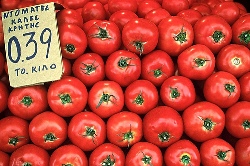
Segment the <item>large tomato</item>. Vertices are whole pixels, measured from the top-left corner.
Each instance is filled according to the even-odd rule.
[[[109,0],[108,3],[108,11],[112,14],[118,11],[123,10],[128,10],[133,12],[134,13],[138,12],[137,11],[137,1],[135,0],[125,0],[127,1],[121,0]]]
[[[100,2],[94,1],[90,1],[86,3],[82,8],[81,14],[82,18],[83,21],[86,22],[90,20],[95,20],[93,19],[101,20],[105,20],[106,18],[106,12],[104,7],[102,3]]]
[[[178,14],[180,11],[185,10],[189,8],[189,1],[187,0],[162,0],[162,8],[166,9],[170,14],[171,15],[173,16]]]
[[[166,9],[162,8],[158,8],[151,10],[147,13],[146,13],[144,18],[149,20],[156,24],[158,26],[161,20],[165,18],[170,16],[170,14]]]
[[[137,13],[138,17],[143,18],[144,18],[147,13],[155,9],[161,8],[161,4],[158,2],[154,0],[136,0],[139,1],[138,4],[136,15]]]
[[[10,158],[9,154],[2,151],[0,151],[0,165],[3,166],[9,166],[9,158]]]
[[[194,26],[194,25],[203,15],[197,10],[189,8],[190,9],[183,10],[178,13],[177,12],[177,16],[178,16],[186,20],[193,26]]]
[[[239,78],[238,80],[241,88],[240,97],[241,100],[250,101],[250,72],[248,72],[246,73]]]
[[[7,87],[3,81],[0,81],[0,113],[7,109],[8,105],[9,91]]]
[[[249,165],[250,157],[248,154],[250,153],[250,138],[248,137],[244,138],[242,138],[237,141],[235,145],[235,161],[237,165],[238,166],[245,166]]]
[[[59,25],[66,23],[71,24],[75,24],[82,28],[83,26],[83,21],[82,17],[80,13],[73,9],[67,8],[65,8],[61,10],[56,13],[57,23]]]

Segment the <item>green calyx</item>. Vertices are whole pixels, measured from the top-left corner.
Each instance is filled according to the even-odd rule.
[[[231,94],[232,93],[235,91],[235,86],[231,84],[226,84],[224,86],[226,91],[227,91],[230,93],[229,97]]]
[[[53,142],[58,139],[55,135],[56,134],[50,133],[49,133],[45,135],[44,135],[43,139],[44,137],[44,142]]]
[[[101,164],[101,166],[114,166],[115,164],[115,159],[112,160],[110,155],[108,155],[107,158],[105,158]]]
[[[83,64],[85,68],[80,67],[80,68],[83,72],[85,74],[89,75],[94,72],[99,65],[98,66],[94,66],[95,60],[92,64],[88,64],[82,63]]]
[[[173,37],[175,41],[181,42],[179,43],[181,44],[187,41],[187,35],[185,31],[184,33],[183,26],[181,30],[176,36]]]
[[[97,34],[91,35],[91,37],[96,38],[100,38],[102,40],[111,39],[112,38],[109,34],[106,28],[103,28],[98,26],[99,31],[98,32]]]
[[[209,118],[205,118],[205,119],[201,117],[198,117],[199,119],[203,121],[203,127],[207,130],[209,131],[213,130],[213,129],[216,124],[217,123],[215,123]]]
[[[132,102],[138,105],[143,105],[144,101],[144,98],[142,96],[142,92],[140,92],[140,94],[135,98],[136,99]]]
[[[182,162],[184,166],[190,165],[191,160],[190,155],[186,154],[185,154],[183,155],[182,155],[180,160],[181,162],[181,164]]]
[[[122,138],[121,142],[122,141],[127,141],[128,143],[128,148],[130,145],[131,140],[135,139],[134,138],[134,134],[131,129],[131,123],[130,125],[130,130],[127,132],[119,134],[118,136],[121,136]]]
[[[129,57],[124,58],[122,56],[118,62],[118,66],[121,68],[127,68],[129,66],[134,66],[130,64],[129,64],[128,60],[129,61],[133,58],[127,58]]]
[[[171,137],[170,133],[165,131],[166,132],[163,132],[159,134],[158,133],[158,137],[161,142],[168,142],[169,141]]]
[[[110,102],[115,103],[110,99],[113,98],[116,100],[116,97],[114,95],[110,95],[106,93],[102,92],[104,93],[102,95],[97,106],[95,107],[98,108],[100,107],[102,103],[106,103]]]
[[[175,99],[179,97],[180,95],[179,90],[178,92],[178,88],[174,88],[170,87],[170,97],[173,99]]]
[[[250,129],[250,121],[249,120],[244,120],[246,121],[243,121],[242,125],[244,129],[245,130]]]
[[[65,163],[67,164],[62,164],[62,166],[73,166],[73,164],[69,163]]]
[[[29,96],[24,96],[21,101],[21,103],[25,105],[27,107],[29,107],[33,102],[32,98]]]
[[[241,35],[237,37],[239,38],[241,43],[245,44],[249,44],[250,42],[250,30],[248,30],[243,32],[240,34]]]
[[[221,41],[225,36],[222,32],[223,31],[216,31],[218,30],[214,31],[213,35],[212,33],[212,38],[215,43],[217,43]]]
[[[70,95],[66,93],[67,94],[60,94],[59,97],[61,101],[62,104],[65,104],[72,103],[72,100]]]
[[[32,164],[28,162],[25,162],[21,165],[24,166],[32,166]]]
[[[147,155],[145,155],[142,151],[143,155],[143,158],[141,159],[144,165],[150,165],[151,166],[152,164],[152,157],[151,157]]]
[[[210,60],[207,60],[203,58],[195,58],[194,60],[195,64],[197,67],[201,67],[205,66],[206,62]]]
[[[163,73],[161,69],[157,69],[153,71],[154,75],[154,77],[158,78],[159,77],[163,74]]]
[[[133,46],[137,49],[135,50],[139,51],[140,56],[142,54],[144,50],[144,46],[146,43],[147,42],[137,41],[133,41]]]
[[[73,53],[75,50],[76,49],[74,45],[72,44],[66,44],[66,51],[70,53]]]
[[[20,137],[16,136],[17,137],[9,138],[8,144],[15,146],[18,144],[19,140]]]
[[[218,152],[216,155],[218,159],[224,161],[228,161],[226,160],[227,154],[230,150],[224,151],[221,150],[219,151]]]

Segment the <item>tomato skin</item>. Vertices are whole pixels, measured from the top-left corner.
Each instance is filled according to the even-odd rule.
[[[3,74],[5,69],[4,68],[5,62],[5,58],[2,52],[0,50],[0,76]],[[1,23],[0,26],[2,26]],[[1,21],[0,20],[0,22],[1,22]]]
[[[146,14],[144,18],[149,20],[153,22],[158,26],[161,20],[168,17],[169,15],[170,17],[170,13],[165,9],[161,8],[157,8],[152,10],[151,10],[147,13]]]
[[[120,85],[114,81],[107,80],[103,80],[96,83],[92,86],[89,92],[88,100],[88,104],[91,110],[102,118],[107,118],[116,113],[120,112],[122,109],[124,105],[124,96],[123,91]]]
[[[61,10],[56,13],[57,23],[59,25],[66,23],[69,24],[75,24],[80,27],[82,28],[83,24],[83,20],[81,14],[75,10],[73,9],[67,8],[65,8]]]
[[[64,0],[64,3],[63,4],[67,7],[71,9],[78,9],[82,7],[88,2],[91,0]]]
[[[194,2],[190,7],[190,9],[193,9],[198,11],[204,16],[210,15],[212,11],[211,7],[206,3],[198,2]]]
[[[240,95],[240,99],[244,101],[250,101],[250,72],[247,72],[238,79],[241,89]]]
[[[74,115],[82,111],[85,107],[87,105],[88,93],[86,86],[77,78],[72,76],[65,76],[59,80],[51,83],[49,86],[47,94],[48,103],[53,112],[54,112],[63,117],[69,117]]]
[[[142,125],[142,121],[141,117],[137,114],[129,111],[122,111],[115,114],[108,118],[107,123],[107,137],[110,143],[112,143],[120,147],[129,147],[133,145],[141,140],[143,135]]]
[[[188,0],[163,0],[162,3],[162,8],[166,9],[170,14],[171,15],[173,16],[179,14],[177,13],[183,10],[185,10],[189,8],[189,4]]]
[[[124,166],[125,164],[125,155],[121,148],[120,147],[115,145],[111,143],[103,143],[103,144],[99,146],[91,152],[89,159],[89,166],[94,166],[102,164],[106,164],[107,165],[110,163],[114,162],[115,166]]]
[[[148,142],[137,142],[130,148],[126,156],[126,165],[132,166],[136,166],[153,165],[163,165],[163,160],[162,153],[160,149],[160,148],[153,144]]]
[[[72,68],[71,70],[72,66],[71,61],[70,60],[66,58],[62,58],[63,70],[62,78],[64,76],[70,76],[72,72]]]
[[[71,144],[66,144],[68,145],[63,145],[54,150],[51,155],[49,161],[49,165],[52,166],[65,165],[70,164],[76,166],[88,166],[88,160],[85,154],[80,148],[76,146]]]
[[[48,107],[47,96],[47,89],[42,85],[33,85],[35,86],[19,87],[14,89],[10,92],[8,100],[8,107],[11,112],[12,113],[16,116],[17,116],[26,120],[30,120],[40,113],[45,111]]]
[[[185,165],[200,166],[200,153],[196,145],[189,140],[185,139],[182,139],[172,144],[165,150],[164,154],[164,158],[165,164],[171,166],[169,165],[181,166]]]
[[[0,83],[0,113],[7,109],[8,105],[9,91],[6,84],[1,80]]]
[[[159,147],[167,147],[180,139],[183,133],[183,121],[180,115],[177,111],[170,107],[166,106],[157,106],[151,110],[144,116],[143,121],[143,127],[144,137],[147,141],[156,145]]]
[[[11,153],[22,146],[28,143],[30,139],[29,134],[28,127],[29,129],[29,123],[25,120],[21,118],[14,116],[6,116],[0,120],[1,131],[0,134],[0,150],[7,153]]]
[[[0,151],[0,165],[3,166],[8,166],[9,164],[9,158],[10,158],[9,154],[6,153],[2,151]]]
[[[181,17],[186,20],[187,20],[193,27],[196,22],[197,21],[203,16],[198,10],[192,9],[185,9],[187,10],[183,10],[177,13],[177,16]]]
[[[224,140],[220,138],[215,138],[206,141],[201,144],[200,148],[201,162],[203,166],[209,166],[213,165],[220,166],[233,166],[235,162],[235,151],[233,147],[227,142]],[[218,157],[219,155],[220,157],[220,158]]]
[[[11,154],[10,159],[9,166],[13,166],[29,164],[33,165],[44,166],[48,166],[49,164],[49,156],[48,152],[44,149],[33,144],[28,144],[21,147],[16,150]]]
[[[106,18],[106,12],[102,3],[100,2],[90,1],[88,2],[83,6],[81,14],[83,21],[86,22],[90,20],[96,20],[94,19],[101,20],[105,20]]]
[[[3,11],[12,10],[16,9],[21,0],[11,0],[13,1],[5,0],[1,0],[0,4]]]
[[[93,150],[104,142],[106,137],[106,126],[104,121],[99,116],[92,112],[85,111],[79,113],[74,116],[73,117],[69,123],[68,128],[68,136],[72,143],[77,146],[81,148],[84,151],[89,151]]]
[[[220,136],[225,126],[225,116],[223,110],[215,104],[205,101],[201,101],[196,103],[195,103],[184,110],[182,116],[184,124],[184,132],[193,140],[197,142],[203,142],[210,139],[215,138]]]
[[[249,164],[249,162],[250,158],[248,154],[250,153],[250,138],[248,137],[246,138],[242,138],[237,141],[235,145],[235,161],[237,165],[238,166],[245,166]]]
[[[205,81],[203,89],[203,93],[206,100],[215,104],[222,108],[227,108],[237,102],[240,96],[240,85],[237,79],[230,73],[223,71],[218,71],[209,76]]]
[[[130,84],[135,81],[140,77],[141,71],[141,61],[139,57],[136,54],[126,50],[119,50],[110,54],[107,59],[105,63],[105,69],[106,77],[110,80],[117,82],[120,86],[125,87],[126,87]]]
[[[138,3],[137,12],[138,17],[143,18],[144,18],[146,14],[152,10],[159,8],[161,8],[161,7],[160,3],[154,0],[143,0]]]
[[[128,1],[120,0],[109,0],[108,3],[108,10],[110,13],[111,14],[112,14],[118,11],[123,10],[129,10],[135,13],[137,12],[137,4],[136,0],[126,0]]]

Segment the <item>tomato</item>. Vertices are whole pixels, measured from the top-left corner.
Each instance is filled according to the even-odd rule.
[[[84,151],[89,151],[93,150],[104,142],[106,138],[106,126],[104,121],[99,116],[92,112],[85,111],[79,113],[72,117],[72,118],[69,123],[68,128],[68,136],[71,142],[75,145],[79,147]]]
[[[141,117],[137,114],[132,112],[126,111],[122,111],[120,112],[115,114],[108,118],[107,123],[107,138],[109,142],[114,144],[120,147],[129,147],[133,145],[141,140],[143,135],[142,125],[142,121]]]
[[[145,54],[147,54],[155,49],[157,45],[159,34],[157,28],[157,27],[154,23],[149,20],[142,18],[137,18],[131,20],[124,25],[122,32],[122,39],[124,47],[130,51],[140,55]]]
[[[136,166],[153,165],[163,165],[163,160],[162,153],[160,149],[160,148],[153,144],[148,142],[137,142],[139,143],[135,143],[129,150],[126,157],[126,165],[132,166]]]
[[[161,8],[157,8],[152,10],[151,10],[147,13],[146,13],[144,18],[149,20],[156,24],[158,26],[161,20],[170,16],[170,13],[165,9]]]
[[[64,0],[64,3],[63,4],[67,7],[71,9],[78,9],[84,7],[85,4],[91,0]]]
[[[235,1],[235,3],[239,9],[240,13],[240,17],[241,16],[247,13],[247,10],[245,6],[240,2]]]
[[[155,50],[151,52],[142,57],[141,64],[142,68],[141,69],[141,78],[144,79],[148,80],[154,84],[155,86],[159,87],[164,81],[166,79],[169,77],[174,75],[174,63],[171,57],[165,52],[161,50]]]
[[[93,52],[98,54],[102,56],[108,56],[112,53],[120,48],[121,44],[121,34],[119,29],[117,25],[113,22],[105,20],[101,20],[99,21],[98,21],[93,25],[89,28],[87,35],[88,39],[88,45]]]
[[[247,72],[249,72],[250,70],[250,51],[246,46],[237,44],[230,44],[222,48],[216,57],[216,66],[218,70],[220,70],[228,72],[232,74],[236,77],[238,78]]]
[[[8,107],[9,109],[14,115],[27,120],[30,120],[40,113],[45,111],[46,110],[48,106],[47,97],[47,89],[42,85],[35,85],[31,86],[21,87],[15,88],[10,92],[8,100]]]
[[[125,87],[132,83],[132,82],[136,80],[140,77],[141,71],[141,61],[139,57],[136,54],[126,50],[119,50],[110,54],[107,59],[105,63],[105,69],[106,77],[110,80],[117,82],[120,86]]]
[[[88,93],[86,86],[77,78],[72,76],[65,76],[59,80],[55,81],[50,84],[48,89],[47,94],[48,103],[53,112],[54,112],[63,117],[69,117],[74,115],[84,110],[85,106],[87,105]]]
[[[108,10],[110,13],[111,14],[112,14],[118,11],[123,10],[127,10],[131,11],[135,13],[137,12],[137,1],[135,0],[125,0],[127,1],[121,0],[109,0],[108,3]]]
[[[0,5],[1,3],[1,7],[3,11],[12,10],[16,9],[21,0],[13,0],[11,1],[7,0],[1,0]]]
[[[0,52],[0,77],[2,75],[4,71],[5,59],[5,58],[2,52]],[[1,25],[0,24],[0,26],[1,26]]]
[[[189,22],[193,27],[195,23],[203,16],[198,10],[192,9],[185,9],[187,10],[183,10],[177,13],[177,17],[178,16],[184,19]]]
[[[238,80],[241,88],[240,97],[241,100],[250,101],[250,72],[248,72],[246,73],[239,78]]]
[[[0,151],[0,165],[3,166],[8,166],[9,164],[9,158],[10,158],[9,154],[6,153],[2,151]]]
[[[212,103],[207,101],[201,101],[196,103],[195,103],[184,110],[182,116],[184,124],[184,132],[193,140],[197,142],[203,142],[210,139],[218,137],[221,135],[223,130],[225,126],[225,116],[223,110],[215,104]]]
[[[194,34],[192,25],[189,22],[182,18],[178,16],[171,16],[161,20],[158,26],[159,34],[159,36],[158,49],[162,50],[166,52],[171,56],[177,56],[184,50],[189,47],[193,44]]]
[[[9,166],[30,165],[44,166],[48,166],[49,164],[49,156],[48,152],[44,149],[33,144],[28,144],[19,148],[11,154],[10,159]]]
[[[104,80],[96,83],[92,86],[89,92],[88,100],[88,104],[91,110],[102,118],[107,118],[116,113],[120,112],[122,109],[124,105],[124,96],[123,91],[120,85],[117,83],[113,81],[108,80]]]
[[[95,23],[101,20],[90,20],[84,23],[83,24],[83,28],[82,28],[86,35],[88,32],[88,31],[92,25],[97,24]]]
[[[206,100],[215,104],[222,108],[227,108],[237,102],[240,96],[240,85],[237,79],[231,74],[227,72],[223,71],[218,71],[209,76],[205,81],[203,89],[203,93]]]
[[[173,16],[177,15],[180,11],[185,10],[189,8],[189,1],[187,0],[163,0],[162,3],[162,8],[166,9],[170,14],[172,16]]]
[[[103,144],[99,146],[91,152],[89,159],[89,166],[103,165],[104,166],[112,165],[119,166],[124,166],[125,164],[125,155],[122,149],[119,147],[111,143],[103,143]]]
[[[180,139],[183,133],[183,121],[180,115],[177,111],[170,107],[166,106],[157,106],[151,110],[144,116],[143,121],[143,125],[144,137],[146,141],[154,144],[162,148],[167,147]]]
[[[183,140],[179,140],[171,145],[165,150],[164,155],[164,160],[167,166],[168,165],[183,166],[187,165],[196,166],[200,166],[200,154],[198,149],[195,144],[191,142],[192,141],[185,139],[181,139]]]
[[[106,18],[106,12],[102,3],[100,2],[90,1],[88,2],[83,6],[81,14],[83,21],[86,22],[90,20],[95,20],[93,19],[101,20],[105,20]]]
[[[226,118],[226,128],[230,134],[237,138],[241,138],[248,137],[250,136],[250,113],[249,115],[250,102],[246,101],[238,101],[240,102],[236,102],[235,104],[228,108],[225,114]]]
[[[213,165],[220,166],[233,166],[235,162],[235,151],[233,147],[227,142],[224,140],[220,138],[215,138],[206,141],[201,144],[200,148],[201,162],[203,166],[209,166]]]
[[[75,59],[81,55],[82,54],[83,54],[87,47],[87,38],[85,33],[80,27],[75,24],[74,24],[65,23],[58,26],[59,35],[60,43],[61,48],[62,56],[69,59]]]
[[[73,75],[79,79],[81,81],[88,87],[92,86],[94,84],[99,81],[103,80],[105,76],[105,70],[104,61],[100,55],[95,53],[89,52],[91,53],[85,53],[77,58],[73,63],[72,69]]]
[[[30,139],[29,134],[28,127],[29,123],[25,120],[21,118],[14,116],[6,116],[0,120],[1,131],[0,134],[0,150],[4,152],[10,153],[24,145],[28,143]]]
[[[72,66],[71,61],[70,60],[66,58],[62,58],[63,69],[63,73],[62,76],[70,76],[72,72],[72,68],[71,70]]]
[[[198,2],[194,2],[190,7],[190,9],[194,9],[194,10],[198,11],[204,16],[210,15],[212,12],[212,10],[210,6],[206,3]]]
[[[154,0],[143,0],[138,3],[137,12],[138,17],[143,18],[144,18],[146,14],[152,10],[159,8],[161,8],[161,4],[158,2]]]
[[[70,165],[79,166],[86,166],[88,165],[88,161],[86,156],[84,152],[78,147],[74,145],[70,144],[66,144],[68,145],[63,145],[54,150],[51,155],[49,160],[49,164],[50,166],[67,165],[72,166]]]
[[[17,7],[17,9],[22,8],[28,7],[36,5],[35,1],[23,0],[21,1],[20,1]]]
[[[0,83],[0,113],[7,109],[8,105],[9,91],[6,84],[1,80]]]
[[[239,44],[241,44],[249,48],[250,48],[250,19],[250,15],[245,15],[236,20],[232,26],[232,43]]]
[[[194,85],[191,80],[186,77],[182,76],[171,76],[164,81],[160,88],[160,95],[161,99],[165,105],[169,106],[177,110],[178,111],[182,111],[192,104],[194,103],[196,96],[195,88]]]
[[[250,138],[248,137],[246,138],[242,138],[237,141],[235,145],[235,161],[237,165],[238,166],[244,166],[249,165],[250,157],[248,154],[250,153]]]
[[[215,67],[215,57],[211,50],[206,46],[202,44],[195,44],[186,49],[179,55],[177,60],[178,70],[179,74],[193,80],[204,80],[208,78],[214,71]]]
[[[230,25],[221,17],[217,15],[208,15],[210,16],[205,16],[200,19],[195,23],[194,28],[194,43],[197,44],[203,44],[210,48],[213,53],[216,54],[225,46],[229,44],[230,44],[232,37],[232,30]]]

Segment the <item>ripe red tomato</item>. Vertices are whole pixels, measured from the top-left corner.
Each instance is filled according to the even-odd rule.
[[[189,8],[190,9],[183,10],[177,13],[177,17],[178,16],[186,20],[193,26],[194,26],[194,25],[203,15],[197,10]]]
[[[99,116],[92,112],[85,111],[79,113],[72,117],[72,118],[69,123],[68,128],[68,136],[71,142],[75,145],[79,147],[84,151],[89,151],[93,150],[104,142],[106,138],[106,126],[104,121]]]
[[[227,108],[237,102],[240,96],[240,85],[237,79],[231,74],[227,72],[223,71],[218,71],[209,76],[205,81],[203,89],[203,93],[206,100],[215,104],[222,108]]]
[[[206,141],[201,144],[200,148],[201,162],[203,166],[209,166],[213,165],[220,166],[233,166],[235,162],[235,151],[233,147],[229,143],[224,140],[220,138],[215,138]]]
[[[103,144],[99,146],[91,152],[89,159],[89,166],[104,165],[104,166],[106,165],[124,166],[125,164],[125,155],[122,149],[119,147],[111,143],[103,143]]]
[[[180,11],[185,10],[189,8],[189,1],[187,0],[162,0],[162,8],[166,9],[170,14],[172,16],[173,16],[177,15]]]
[[[100,2],[94,1],[90,1],[88,2],[83,6],[81,14],[82,18],[83,21],[86,22],[90,20],[105,20],[106,18],[106,12],[102,3]]]
[[[9,158],[10,158],[9,154],[6,153],[2,151],[0,151],[0,165],[3,166],[8,166],[9,164]]]
[[[54,112],[63,117],[69,117],[74,115],[84,110],[85,106],[87,105],[88,93],[86,86],[77,78],[72,76],[66,76],[50,84],[48,89],[47,94],[48,103],[53,112]]]
[[[68,24],[74,24],[82,28],[83,26],[83,19],[80,13],[75,10],[76,9],[65,8],[61,10],[60,10],[56,13],[57,23],[59,25],[61,25],[65,23]]]
[[[70,60],[66,58],[62,58],[63,70],[62,78],[64,76],[70,76],[72,72],[72,65]]]
[[[144,116],[143,121],[143,127],[144,137],[147,141],[152,143],[158,146],[159,147],[167,147],[180,139],[183,133],[183,121],[180,115],[177,111],[170,107],[166,106],[158,106],[151,110]]]
[[[21,0],[11,0],[13,1],[5,0],[1,0],[0,4],[3,11],[12,10],[16,9]]]
[[[164,153],[164,160],[166,165],[183,166],[187,165],[196,166],[200,166],[200,155],[199,151],[197,147],[194,143],[189,140],[185,139],[181,139],[174,143],[169,146]]]
[[[162,50],[169,54],[171,56],[177,56],[184,50],[189,47],[193,44],[194,34],[193,28],[191,24],[187,21],[181,17],[177,16],[170,16],[166,18],[165,18],[159,23],[158,28],[159,34],[158,49]]]
[[[151,165],[155,165],[159,166],[163,165],[163,157],[160,148],[153,144],[148,142],[137,142],[130,148],[126,156],[126,165],[133,166]]]
[[[7,109],[8,105],[9,91],[6,84],[2,81],[0,81],[0,113]]]
[[[191,4],[190,9],[193,9],[198,11],[204,16],[210,15],[212,11],[211,7],[206,3],[200,2],[193,2],[195,3]]]
[[[179,74],[193,80],[204,80],[208,78],[214,71],[215,67],[215,57],[211,50],[206,46],[201,44],[195,44],[186,49],[179,55],[177,60],[178,70]]]
[[[147,13],[146,13],[144,18],[149,20],[156,24],[158,26],[161,20],[170,16],[170,14],[166,9],[162,8],[157,8],[152,10],[151,10]]]
[[[4,71],[5,59],[5,58],[2,52],[0,50],[0,77],[2,75]],[[2,26],[1,24],[0,26]]]
[[[142,18],[137,18],[131,20],[124,25],[122,32],[122,40],[124,47],[130,51],[140,55],[145,54],[147,54],[155,49],[157,45],[159,35],[157,27],[154,23],[149,20]]]
[[[124,96],[123,91],[120,85],[114,81],[107,80],[103,80],[96,83],[92,86],[89,92],[88,100],[88,104],[91,110],[92,111],[102,118],[107,118],[116,113],[120,112],[122,109],[124,105]]]
[[[0,121],[1,130],[0,135],[0,150],[7,153],[10,153],[14,151],[24,145],[28,143],[30,139],[29,134],[29,129],[28,131],[29,125],[29,123],[25,120],[21,118],[14,116],[9,116],[2,118]]]
[[[137,11],[137,1],[135,0],[125,0],[127,1],[121,0],[109,0],[108,3],[108,10],[110,13],[111,14],[112,14],[118,11],[123,10],[128,10],[134,13],[138,12]]]
[[[30,120],[40,113],[43,112],[47,109],[48,105],[47,98],[47,89],[42,85],[33,85],[35,86],[31,86],[21,87],[15,88],[10,92],[8,100],[8,107],[12,114],[21,118],[28,120]]]
[[[91,0],[64,0],[64,3],[63,3],[67,8],[74,9],[78,9],[83,7],[86,3],[90,1]]]
[[[217,105],[210,102],[205,101],[201,101],[201,102],[194,103],[194,104],[185,109],[182,115],[183,120],[184,124],[184,132],[193,140],[197,142],[203,142],[210,139],[220,136],[225,126],[225,115],[221,108],[217,106]]]
[[[247,72],[238,79],[241,89],[240,95],[240,99],[246,101],[250,101],[250,72]]]
[[[63,145],[54,150],[51,155],[49,161],[49,165],[52,166],[67,165],[84,166],[88,166],[88,160],[85,154],[80,148],[76,146],[71,144],[66,144],[68,145]]]
[[[143,135],[142,125],[142,121],[141,117],[137,114],[132,112],[126,111],[122,111],[120,112],[115,114],[110,117],[107,121],[107,137],[110,142],[120,147],[129,147],[133,145],[141,140]]]
[[[47,151],[44,149],[40,147],[33,144],[28,144],[19,148],[12,153],[10,157],[9,166],[30,165],[47,166],[49,165],[49,157],[50,157]]]
[[[235,161],[237,165],[238,166],[244,166],[248,165],[250,160],[250,156],[248,155],[250,152],[250,138],[248,137],[246,138],[242,138],[237,141],[235,145]]]
[[[171,76],[164,81],[160,88],[160,95],[161,99],[164,104],[173,108],[178,111],[182,111],[192,104],[194,103],[196,96],[195,88],[194,85],[190,79],[186,77],[182,76]]]
[[[35,0],[34,1],[32,0],[33,1],[27,0],[23,0],[19,2],[17,8],[18,9],[32,6],[36,5],[36,4]]]
[[[137,13],[135,13],[139,16],[137,17],[144,18],[145,18],[145,15],[152,10],[159,8],[161,8],[161,4],[158,2],[154,0],[140,0],[142,1],[138,2]]]
[[[139,78],[141,73],[141,62],[140,58],[136,54],[126,50],[119,50],[110,54],[107,59],[105,63],[105,71],[106,77],[110,80],[117,82],[120,86],[125,87],[126,87],[133,82]]]
[[[88,87],[92,86],[94,84],[99,81],[103,80],[105,76],[105,70],[104,61],[100,55],[95,53],[89,52],[91,53],[85,53],[77,58],[73,63],[72,68],[73,75],[76,77],[81,81]]]

